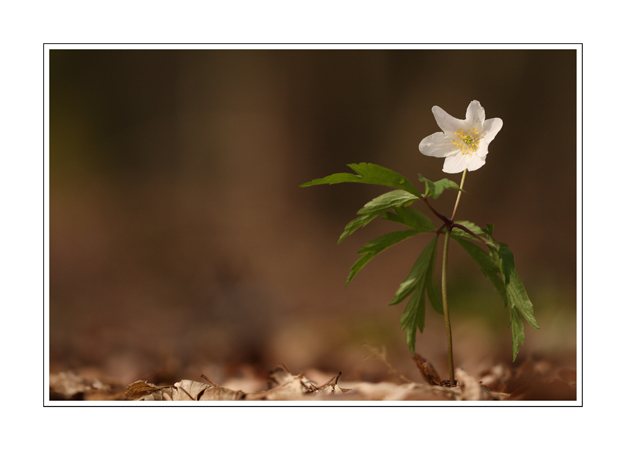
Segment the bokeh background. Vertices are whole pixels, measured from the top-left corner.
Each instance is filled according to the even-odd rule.
[[[462,119],[470,101],[479,99],[489,117],[501,117],[505,125],[491,145],[486,166],[468,175],[457,218],[495,226],[494,236],[514,249],[517,269],[534,304],[540,331],[525,325],[526,339],[515,365],[531,358],[549,357],[562,367],[576,368],[576,54],[572,50],[50,50],[50,371],[91,367],[125,382],[143,379],[166,383],[205,374],[219,383],[239,364],[267,370],[283,362],[295,373],[313,367],[352,379],[377,380],[387,376],[388,368],[370,356],[373,348],[384,351],[391,366],[419,381],[399,324],[404,305],[387,306],[428,239],[420,235],[389,249],[370,262],[346,288],[344,283],[360,247],[373,238],[402,227],[378,219],[337,245],[339,234],[363,204],[386,191],[383,187],[347,184],[299,188],[301,182],[348,170],[346,163],[370,162],[394,169],[418,185],[418,173],[435,180],[445,176],[459,182],[461,176],[442,173],[443,160],[422,156],[417,149],[422,138],[439,130],[430,110],[434,104]],[[508,312],[486,278],[462,251],[451,244],[449,288],[456,364],[472,373],[497,363],[510,364],[512,356]],[[418,332],[416,350],[434,363],[441,375],[447,374],[444,320],[428,306],[424,335]],[[448,192],[435,202],[438,210],[450,214],[456,195]]]

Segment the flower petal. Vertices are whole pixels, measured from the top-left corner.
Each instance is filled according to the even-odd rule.
[[[481,140],[488,144],[494,139],[496,135],[501,129],[503,125],[502,119],[498,118],[493,118],[485,121],[483,127],[483,136]]]
[[[442,132],[438,132],[424,138],[420,143],[419,148],[420,152],[426,156],[441,157],[448,157],[452,151],[456,150],[456,147],[452,144],[450,139]]]
[[[477,128],[477,130],[481,130],[483,128],[483,124],[485,120],[485,110],[481,105],[479,101],[473,100],[469,105],[466,112],[466,121],[465,119],[467,129]]]
[[[481,157],[476,154],[464,154],[460,152],[445,159],[444,163],[443,172],[450,173],[458,173],[463,171],[466,169],[469,171],[474,171],[483,166],[486,162],[486,158]]]
[[[488,142],[483,139],[479,142],[479,144],[475,154],[479,157],[485,159],[488,153],[488,148],[489,142]]]
[[[445,159],[443,168],[443,172],[448,173],[458,173],[464,171],[467,167],[467,155],[463,155],[460,151],[454,155],[449,156]]]
[[[468,158],[466,162],[468,171],[474,171],[485,165],[486,161],[486,154],[485,157],[481,157],[477,154],[474,154]]]
[[[453,117],[447,113],[441,108],[437,106],[433,106],[432,111],[436,121],[438,125],[444,132],[450,136],[454,136],[454,133],[460,128],[464,128],[465,121],[458,119]]]
[[[458,173],[464,170],[474,171],[485,165],[489,144],[495,137],[504,124],[500,118],[485,120],[485,111],[478,100],[474,100],[468,106],[465,120],[456,119],[437,106],[433,106],[432,111],[434,116],[443,133],[436,133],[423,139],[419,146],[420,152],[428,156],[445,157],[443,171],[447,173]]]

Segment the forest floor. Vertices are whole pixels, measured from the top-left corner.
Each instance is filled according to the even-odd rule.
[[[417,381],[400,373],[388,363],[384,353],[379,352],[374,355],[386,372],[384,379],[373,381],[344,379],[341,372],[333,374],[311,368],[301,373],[293,373],[284,363],[269,371],[251,365],[240,363],[227,368],[225,381],[220,385],[201,374],[185,377],[172,384],[155,384],[158,375],[152,380],[139,380],[126,384],[106,376],[97,368],[87,367],[50,373],[50,400],[125,401],[240,401],[244,404],[249,401],[331,401],[335,402],[352,401],[504,401],[535,400],[576,401],[577,371],[559,367],[558,363],[545,358],[530,358],[516,365],[497,364],[477,374],[470,374],[458,367],[455,372],[455,386],[451,386],[449,380],[442,379],[431,363],[418,353],[412,357],[421,380]]]

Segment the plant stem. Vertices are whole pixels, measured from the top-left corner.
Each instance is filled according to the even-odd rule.
[[[448,353],[449,373],[450,385],[455,386],[454,373],[453,351],[452,342],[452,338],[449,312],[447,298],[447,289],[446,280],[447,262],[448,246],[451,229],[450,228],[446,228],[444,243],[442,269],[442,296],[443,308],[446,330],[447,335]]]
[[[423,197],[422,199],[424,202],[433,213],[444,222],[444,225],[449,225],[452,223],[450,219],[441,214],[432,207],[429,202],[427,198]]]
[[[462,193],[463,192],[459,191],[457,197],[457,198],[452,215],[450,219],[452,221],[454,220],[457,209],[460,199]],[[463,189],[464,184],[466,175],[467,173],[467,169],[465,169],[463,173],[461,182],[460,187],[460,189]]]
[[[450,219],[451,224],[446,224],[446,231],[444,241],[442,268],[442,298],[444,317],[447,336],[450,386],[455,387],[454,369],[453,352],[452,337],[449,311],[447,297],[447,269],[448,249],[450,234],[452,230],[452,225],[458,206],[462,192],[459,191],[452,215]],[[460,188],[462,190],[466,177],[467,169],[463,172]]]

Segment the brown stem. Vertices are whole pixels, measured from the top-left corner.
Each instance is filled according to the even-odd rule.
[[[480,240],[487,245],[488,245],[488,241],[480,236],[476,234],[464,226],[460,224],[456,223],[452,223],[451,225],[450,223],[450,228],[454,228],[455,227],[460,229],[464,231],[479,240]]]
[[[431,211],[447,225],[445,226],[450,226],[453,222],[448,218],[437,211],[431,206],[426,197],[421,197],[421,198]]]

